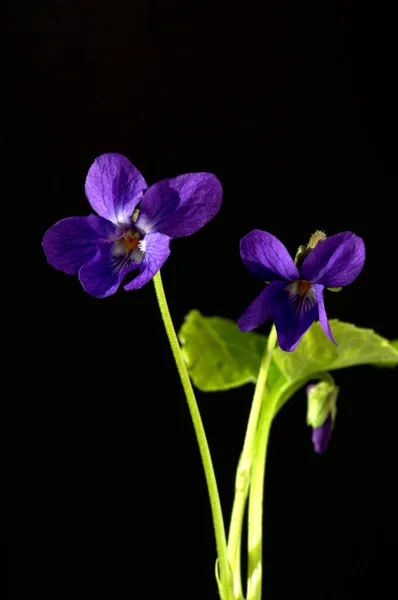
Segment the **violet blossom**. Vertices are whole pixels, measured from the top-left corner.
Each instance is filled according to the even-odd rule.
[[[351,232],[343,232],[327,238],[322,232],[317,232],[312,237],[307,247],[300,247],[296,264],[283,244],[272,234],[259,230],[254,230],[241,239],[240,250],[243,263],[251,273],[269,283],[238,320],[238,326],[243,331],[248,331],[258,327],[267,319],[272,318],[276,327],[279,345],[285,352],[294,350],[303,335],[318,317],[322,328],[331,341],[335,343],[329,324],[325,308],[323,292],[325,288],[338,288],[349,284],[357,277],[363,268],[365,257],[365,248],[363,240]]]
[[[148,187],[142,175],[127,158],[119,154],[109,153],[98,157],[89,170],[85,185],[86,196],[97,215],[65,218],[51,227],[44,235],[43,246],[48,262],[54,267],[68,274],[77,275],[85,291],[99,299],[115,293],[126,274],[136,269],[139,274],[123,287],[127,290],[138,289],[150,281],[166,260],[170,253],[169,243],[171,239],[193,234],[217,214],[222,202],[222,187],[217,178],[209,173],[190,173],[167,179]]]

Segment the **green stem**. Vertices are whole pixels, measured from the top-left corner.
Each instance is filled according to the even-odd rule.
[[[252,471],[251,470],[250,493],[248,507],[248,587],[247,600],[261,600],[262,586],[262,555],[263,511],[264,483],[267,451],[270,431],[273,419],[288,399],[310,380],[317,379],[326,380],[330,382],[334,381],[331,375],[327,372],[321,372],[303,378],[294,382],[290,381],[280,388],[270,393],[263,403],[256,435]]]
[[[199,410],[188,372],[173,324],[164,291],[160,271],[154,276],[154,282],[157,299],[167,335],[185,394],[192,420],[200,452],[208,490],[214,527],[222,590],[220,590],[223,600],[233,600],[232,576],[228,559],[226,537],[221,506],[216,479],[206,436]]]
[[[268,340],[260,368],[254,395],[243,447],[237,470],[235,485],[235,494],[231,518],[228,540],[228,555],[233,574],[235,597],[239,600],[243,598],[241,579],[240,551],[243,521],[253,459],[254,442],[265,391],[266,383],[273,351],[276,341],[276,331],[274,325],[269,335]]]
[[[261,412],[259,425],[256,437],[250,486],[250,492],[248,506],[248,567],[247,600],[260,600],[262,588],[262,541],[263,519],[263,496],[266,455],[270,431],[275,411],[276,403],[278,398],[272,398],[272,394],[269,395],[264,403]]]

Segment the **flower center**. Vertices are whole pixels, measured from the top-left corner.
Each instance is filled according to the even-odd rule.
[[[124,231],[123,236],[113,242],[112,248],[111,250],[112,256],[111,260],[114,271],[118,273],[124,269],[139,264],[144,260],[145,252],[143,245],[144,241],[144,235],[134,228],[129,229]]]
[[[132,228],[128,230],[127,230],[123,238],[125,249],[129,252],[131,252],[137,248],[141,239],[141,236],[140,232],[133,228]]]
[[[305,280],[299,280],[298,283],[298,291],[301,296],[304,296],[308,291],[311,287],[311,283],[309,281]]]

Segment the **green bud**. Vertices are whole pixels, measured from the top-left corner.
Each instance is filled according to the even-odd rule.
[[[315,248],[319,242],[323,241],[327,238],[326,233],[320,230],[317,230],[312,234],[310,239],[307,245],[307,248],[311,249],[311,250]]]
[[[337,409],[337,399],[339,388],[327,381],[321,381],[318,383],[307,386],[307,424],[315,429],[321,427],[330,415],[333,425],[336,417]]]
[[[300,245],[296,253],[294,261],[297,266],[300,269],[305,259],[316,246],[320,242],[325,240],[327,236],[323,231],[317,230],[311,236],[309,241],[307,245]]]
[[[304,245],[300,245],[296,253],[296,255],[294,261],[296,265],[299,264],[301,265],[305,257],[308,255],[309,251],[308,251],[306,246]],[[300,260],[300,264],[299,262]]]

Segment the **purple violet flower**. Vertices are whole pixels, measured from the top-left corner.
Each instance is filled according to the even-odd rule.
[[[138,289],[150,281],[166,260],[170,253],[169,244],[171,239],[193,234],[214,217],[220,208],[222,200],[222,187],[217,178],[210,173],[192,173],[161,181],[148,188],[142,175],[127,158],[119,154],[110,153],[98,156],[89,170],[85,185],[86,196],[97,215],[65,218],[51,227],[44,235],[43,246],[49,264],[65,273],[78,276],[85,291],[99,299],[115,293],[126,274],[135,269],[140,270],[137,276],[123,287],[127,290]],[[137,206],[139,205],[138,216],[135,220]]]
[[[365,248],[363,240],[351,232],[343,232],[325,239],[325,235],[318,232],[311,239],[307,247],[303,250],[299,249],[297,266],[283,244],[272,234],[259,230],[254,230],[241,239],[240,250],[243,263],[251,273],[269,283],[238,320],[238,326],[243,331],[248,331],[258,327],[267,319],[272,318],[275,324],[280,348],[286,351],[293,351],[301,338],[318,317],[322,328],[331,341],[335,343],[327,318],[323,294],[324,288],[336,288],[347,285],[357,277],[363,268],[365,257]]]

